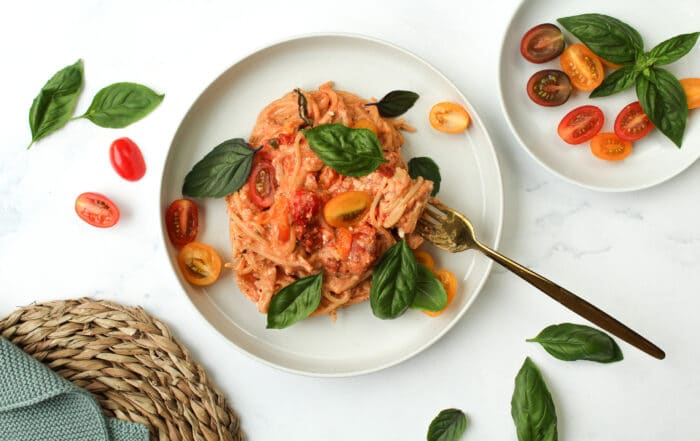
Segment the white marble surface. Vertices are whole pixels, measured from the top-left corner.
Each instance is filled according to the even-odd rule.
[[[469,415],[470,425],[463,439],[516,440],[509,409],[514,376],[527,355],[541,367],[557,406],[561,440],[697,440],[696,416],[700,410],[698,323],[700,272],[699,203],[700,167],[697,163],[668,183],[643,191],[623,194],[596,193],[564,183],[536,164],[518,145],[503,120],[497,97],[497,61],[500,42],[516,0],[484,3],[447,1],[437,3],[361,1],[339,8],[327,2],[157,2],[115,1],[16,2],[0,15],[0,39],[3,53],[0,162],[0,316],[33,301],[88,296],[141,306],[166,321],[205,366],[240,415],[245,432],[250,440],[400,440],[424,438],[429,421],[441,408],[459,407]],[[439,68],[456,83],[479,111],[496,144],[503,173],[506,211],[501,251],[579,293],[655,340],[669,355],[659,362],[620,342],[626,360],[612,365],[560,362],[525,340],[547,325],[565,321],[582,322],[577,317],[504,270],[496,267],[477,301],[457,326],[427,351],[391,369],[355,378],[321,379],[292,375],[258,363],[237,352],[197,315],[172,274],[160,241],[158,199],[161,168],[172,136],[185,111],[207,83],[237,59],[255,49],[285,37],[315,31],[344,31],[379,37],[409,49]],[[86,109],[91,96],[104,84],[128,80],[142,82],[166,93],[166,100],[150,117],[126,129],[104,130],[84,121],[75,122],[26,151],[29,134],[27,114],[31,101],[51,73],[81,57],[85,60],[86,84],[77,109]],[[82,191],[99,191],[111,195],[122,209],[122,220],[114,229],[93,229],[77,219],[71,205]],[[128,135],[141,145],[149,168],[146,177],[135,184],[122,180],[111,170],[107,152],[111,140]]]

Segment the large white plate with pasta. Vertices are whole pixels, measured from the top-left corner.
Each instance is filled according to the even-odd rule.
[[[417,132],[405,134],[404,160],[417,156],[431,156],[441,168],[442,181],[439,197],[443,202],[469,215],[484,242],[496,247],[501,233],[503,196],[500,171],[494,148],[476,110],[447,78],[429,64],[407,51],[379,40],[353,35],[324,34],[295,38],[262,49],[236,63],[212,82],[192,105],[173,138],[163,172],[160,209],[163,214],[171,201],[180,198],[184,178],[195,163],[223,140],[238,137],[248,139],[259,112],[269,103],[297,87],[310,90],[330,80],[340,89],[365,97],[380,97],[389,91],[398,89],[416,91],[421,97],[403,117]],[[432,318],[412,309],[396,320],[380,320],[373,315],[368,301],[339,310],[336,322],[325,316],[310,317],[284,330],[266,329],[266,317],[240,292],[231,272],[226,270],[215,284],[205,288],[191,286],[178,271],[177,250],[169,241],[163,227],[163,238],[172,267],[185,292],[196,308],[213,327],[240,350],[260,361],[291,372],[319,376],[345,376],[362,374],[392,366],[422,351],[442,336],[463,316],[478,294],[491,269],[491,261],[473,252],[449,255],[430,246],[426,247],[435,258],[437,267],[446,268],[457,275],[459,286],[454,302],[441,316]],[[197,240],[212,245],[226,261],[231,252],[226,204],[223,199],[197,200],[200,211],[200,230]],[[472,116],[472,124],[464,134],[445,134],[432,129],[427,118],[433,103],[450,100],[462,104]]]

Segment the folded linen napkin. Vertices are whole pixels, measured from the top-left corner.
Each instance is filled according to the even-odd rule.
[[[95,398],[88,392],[74,385],[58,375],[4,338],[0,336],[0,440],[8,441],[148,441],[149,435],[147,428],[142,424],[127,422],[104,416]]]

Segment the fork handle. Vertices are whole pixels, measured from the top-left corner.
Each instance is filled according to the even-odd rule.
[[[655,358],[660,359],[666,358],[663,350],[639,334],[597,307],[555,283],[503,255],[479,243],[477,249],[492,259],[542,291],[550,297],[574,312]]]

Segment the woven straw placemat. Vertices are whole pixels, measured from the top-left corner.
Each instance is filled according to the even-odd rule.
[[[145,424],[149,429],[152,440],[167,441],[174,440],[239,441],[243,439],[238,419],[224,397],[210,381],[203,367],[193,360],[187,349],[174,338],[166,325],[149,315],[141,308],[126,307],[111,302],[82,298],[77,300],[55,301],[30,305],[14,312],[0,322],[0,334],[65,378],[95,395],[106,415],[121,419]]]

